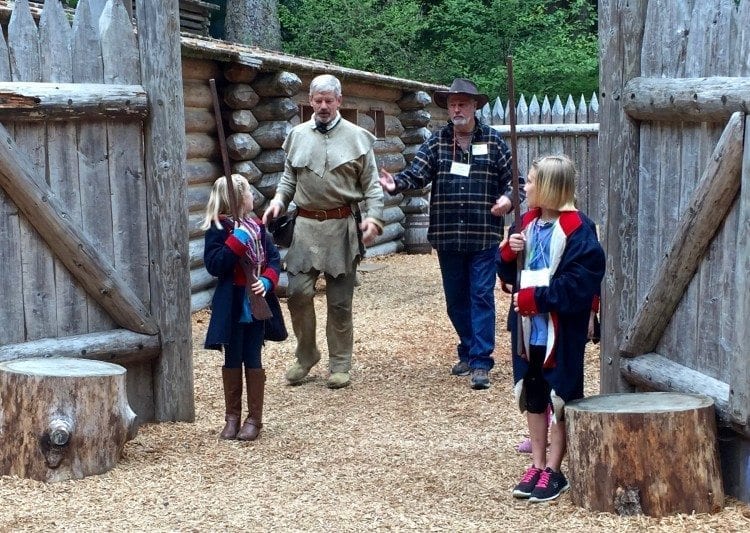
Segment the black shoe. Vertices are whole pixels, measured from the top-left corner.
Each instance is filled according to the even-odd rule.
[[[451,370],[451,374],[455,376],[467,376],[472,372],[467,362],[460,361],[454,365]]]
[[[485,369],[476,368],[471,370],[471,388],[477,390],[481,390],[488,389],[490,386],[489,371]]]
[[[526,470],[519,483],[514,488],[512,493],[515,498],[529,498],[537,483],[542,473],[542,469],[535,467],[533,465]]]
[[[529,502],[541,502],[553,500],[569,489],[569,485],[567,480],[561,472],[556,472],[547,467],[541,474],[535,486],[530,495]]]

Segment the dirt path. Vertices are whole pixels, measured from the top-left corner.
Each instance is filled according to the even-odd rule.
[[[270,345],[263,356],[268,374],[265,425],[260,440],[253,443],[225,442],[216,438],[223,422],[223,399],[220,382],[221,355],[201,349],[208,314],[199,312],[194,318],[196,423],[146,425],[127,446],[120,465],[104,475],[52,485],[6,477],[0,478],[0,531],[39,530],[94,531],[399,531],[747,531],[750,527],[750,507],[729,499],[721,514],[655,519],[592,514],[573,506],[568,495],[550,504],[531,505],[511,498],[510,491],[529,460],[513,448],[524,435],[524,420],[511,405],[511,379],[508,357],[508,338],[503,326],[508,298],[498,291],[498,346],[492,387],[487,391],[471,391],[467,379],[448,375],[456,344],[445,314],[436,256],[399,256],[372,260],[355,297],[355,360],[351,387],[334,392],[324,387],[326,355],[308,383],[295,388],[283,384],[283,371],[290,362],[294,340]],[[597,351],[588,354],[587,393],[597,393]],[[316,303],[323,318],[323,296]]]

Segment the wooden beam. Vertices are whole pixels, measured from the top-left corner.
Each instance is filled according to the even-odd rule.
[[[136,85],[119,85],[58,83],[12,82],[0,82],[0,121],[25,121],[91,119],[122,119],[142,120],[148,113],[147,95],[143,87]]]
[[[581,135],[596,136],[599,132],[599,123],[562,123],[560,124],[518,124],[516,127],[516,133],[520,136],[542,136],[549,135],[562,136],[566,135],[571,136],[577,136]],[[491,127],[504,135],[510,134],[510,125],[495,125]]]
[[[152,335],[158,333],[158,326],[142,303],[109,262],[89,240],[79,227],[74,224],[47,183],[36,175],[24,155],[20,153],[11,136],[4,127],[0,125],[0,179],[0,185],[17,206],[59,259],[84,288],[111,316],[120,326],[137,332]]]
[[[120,364],[124,364],[147,361],[158,356],[160,349],[160,342],[158,336],[152,335],[145,335],[122,329],[118,329],[99,332],[55,338],[46,338],[15,344],[9,344],[0,347],[0,362],[18,359],[61,357],[93,359]]]
[[[682,122],[686,121],[709,122],[724,122],[735,112],[748,112],[750,108],[750,77],[668,78],[657,78],[637,77],[628,81],[624,88],[623,108],[630,117],[637,120]]]
[[[141,80],[152,104],[149,116],[144,125],[144,136],[147,195],[149,199],[148,232],[150,258],[150,302],[162,336],[162,354],[154,364],[154,414],[157,421],[195,421],[191,321],[191,310],[187,192],[187,182],[184,171],[186,156],[184,104],[182,89],[182,65],[180,47],[178,0],[136,0],[138,46],[140,53]]]
[[[743,156],[740,195],[738,206],[739,216],[736,246],[735,285],[736,299],[733,311],[737,317],[735,335],[734,351],[729,362],[730,385],[729,406],[729,414],[733,422],[750,427],[750,365],[748,358],[750,351],[750,327],[746,318],[750,316],[750,281],[747,276],[750,271],[750,135],[746,135]],[[750,117],[745,116],[745,131],[750,131]]]
[[[735,113],[731,118],[717,144],[687,209],[681,220],[671,243],[619,348],[622,355],[627,357],[649,352],[654,350],[713,237],[718,230],[731,207],[739,190],[740,184],[739,175],[742,163],[745,114]]]
[[[633,358],[620,360],[620,370],[623,377],[631,384],[645,391],[674,392],[700,394],[713,398],[719,423],[724,426],[730,426],[746,435],[750,435],[750,427],[735,424],[730,414],[729,400],[730,388],[728,384],[673,361],[657,353],[649,353]]]

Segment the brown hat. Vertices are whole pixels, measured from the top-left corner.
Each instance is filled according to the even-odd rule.
[[[445,91],[435,91],[433,95],[435,104],[442,108],[447,108],[447,100],[450,95],[457,94],[463,94],[473,97],[477,102],[477,108],[480,108],[485,105],[488,101],[487,95],[479,93],[475,84],[468,79],[460,78],[453,79],[453,81],[449,90]]]

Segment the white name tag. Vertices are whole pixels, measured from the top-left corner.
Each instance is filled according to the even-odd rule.
[[[532,270],[524,269],[521,271],[520,282],[520,288],[537,287],[545,287],[549,285],[550,275],[550,268],[544,268],[539,270]]]
[[[470,168],[471,168],[470,164],[463,163],[457,162],[453,162],[450,169],[450,173],[456,175],[468,177],[470,173]]]
[[[488,146],[485,142],[481,144],[476,144],[472,145],[472,154],[478,156],[487,155],[488,153]]]

